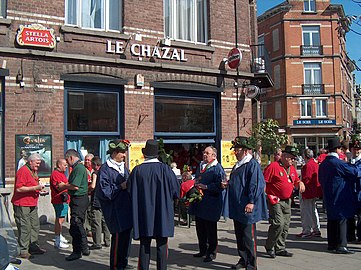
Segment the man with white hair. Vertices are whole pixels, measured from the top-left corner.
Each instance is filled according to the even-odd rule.
[[[40,226],[38,212],[38,198],[45,186],[39,182],[39,178],[37,174],[41,161],[40,154],[35,153],[28,156],[28,162],[17,171],[15,179],[14,190],[12,201],[14,212],[14,216],[18,231],[18,242],[20,249],[20,258],[28,259],[35,255],[43,254],[47,251],[39,247],[38,241]]]
[[[314,159],[314,155],[311,149],[308,148],[304,150],[303,154],[306,164],[302,167],[301,172],[301,180],[305,187],[304,191],[300,193],[300,204],[301,214],[302,232],[295,236],[302,238],[308,238],[314,236],[321,237],[319,217],[316,205],[317,198],[322,197],[322,191],[321,186],[318,180],[318,173],[319,167],[318,162]]]

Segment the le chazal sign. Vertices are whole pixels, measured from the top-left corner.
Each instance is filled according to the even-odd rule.
[[[56,43],[56,39],[54,33],[54,29],[48,29],[45,27],[39,24],[34,24],[26,26],[20,25],[16,38],[18,45],[23,46],[30,46],[48,48],[52,49],[55,47]]]
[[[15,148],[16,146],[15,153],[16,157],[15,164],[16,171],[24,165],[25,165],[29,156],[34,153],[38,153],[41,158],[41,163],[38,172],[39,177],[49,177],[52,171],[52,136],[50,135],[36,134],[38,135],[20,134],[16,134],[15,137]]]
[[[336,124],[336,120],[332,119],[305,119],[301,120],[295,120],[293,121],[293,125],[334,125]]]

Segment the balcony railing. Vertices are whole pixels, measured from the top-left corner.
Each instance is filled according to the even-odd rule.
[[[310,56],[319,55],[323,55],[323,47],[322,45],[318,46],[310,45],[301,45],[301,50],[300,54],[304,56]]]
[[[303,94],[306,95],[315,95],[324,94],[324,84],[303,84],[302,86]]]
[[[270,65],[270,61],[267,50],[265,50],[265,48],[264,44],[260,44],[256,45],[251,45],[252,54],[251,65],[252,72],[257,73],[264,73],[268,72],[268,74],[271,74]]]

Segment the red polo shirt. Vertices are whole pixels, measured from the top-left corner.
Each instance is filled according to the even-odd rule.
[[[14,193],[11,201],[14,205],[19,206],[24,206],[28,207],[37,206],[38,202],[39,192],[39,190],[32,191],[26,192],[18,192],[15,190],[24,186],[27,187],[33,187],[38,185],[39,183],[39,179],[36,174],[33,173],[27,165],[23,165],[17,172],[15,178]]]
[[[296,169],[292,166],[287,169],[282,166],[280,162],[273,162],[268,165],[264,171],[264,176],[266,183],[266,194],[274,195],[281,199],[288,199],[291,197],[294,187],[294,186],[298,186],[300,180],[299,179]]]
[[[312,158],[302,167],[301,171],[302,181],[305,185],[305,190],[303,194],[302,192],[302,198],[305,199],[310,199],[317,198],[322,196],[322,192],[321,187],[318,180],[318,172],[319,166],[315,159]]]
[[[66,190],[60,191],[57,189],[57,185],[62,182],[64,183],[68,183],[68,180],[64,173],[59,171],[56,168],[52,173],[50,177],[50,181],[51,197],[51,203],[54,204],[62,204],[63,202],[60,196],[61,193],[66,192],[68,191]],[[69,197],[68,204],[70,200],[70,195]]]

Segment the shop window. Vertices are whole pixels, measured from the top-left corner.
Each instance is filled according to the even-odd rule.
[[[118,128],[118,114],[116,109],[118,106],[117,97],[117,93],[107,93],[85,92],[77,92],[69,91],[67,95],[68,104],[67,119],[67,128],[68,132],[77,131],[107,132],[117,132]]]
[[[75,149],[80,153],[82,158],[88,153],[100,156],[104,163],[106,159],[106,153],[109,141],[116,138],[120,138],[124,126],[120,112],[123,101],[123,91],[121,86],[110,86],[97,84],[65,83],[66,95],[66,108],[65,123],[66,149]]]
[[[215,134],[215,99],[210,98],[163,96],[155,96],[155,133],[184,133]]]
[[[208,24],[207,17],[208,19],[207,8],[207,0],[165,0],[164,3],[165,29],[165,36],[177,40],[189,41],[199,43],[206,43],[207,41]]]
[[[316,7],[315,0],[304,0],[304,11],[307,12],[314,12],[316,11]]]
[[[121,0],[66,0],[66,6],[65,4],[66,12],[66,24],[77,26],[82,28],[93,29],[98,29],[108,31],[120,31],[122,28],[122,9],[123,1]]]
[[[327,100],[325,99],[318,99],[314,100],[316,101],[316,117],[327,117]]]
[[[301,102],[301,117],[311,117],[312,115],[312,99],[302,99]]]
[[[5,18],[6,16],[6,0],[0,0],[0,18]]]

